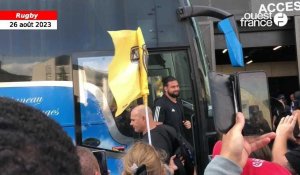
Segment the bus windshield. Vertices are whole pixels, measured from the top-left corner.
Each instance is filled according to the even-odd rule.
[[[180,25],[175,14],[175,10],[179,7],[179,2],[167,0],[163,1],[156,0],[150,1],[128,0],[121,1],[117,0],[105,1],[101,0],[85,1],[74,0],[70,1],[65,0],[61,1],[56,1],[46,0],[40,1],[30,0],[23,2],[12,0],[4,0],[0,2],[1,10],[56,10],[58,14],[58,28],[54,31],[43,30],[39,31],[27,31],[21,30],[15,31],[11,30],[1,31],[0,35],[2,39],[6,41],[0,43],[1,51],[1,59],[6,65],[5,60],[12,62],[17,60],[28,63],[28,62],[41,61],[48,58],[75,52],[106,50],[114,50],[112,40],[106,31],[130,29],[135,30],[137,27],[141,27],[148,48],[184,46],[188,44],[186,34],[182,25]],[[22,59],[17,58],[22,56]]]

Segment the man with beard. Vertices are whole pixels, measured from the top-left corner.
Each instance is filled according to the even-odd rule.
[[[181,135],[185,136],[185,129],[191,129],[191,123],[190,121],[185,119],[183,108],[182,101],[178,98],[180,94],[180,90],[178,80],[171,76],[167,76],[169,77],[166,77],[162,80],[163,84],[164,95],[161,97],[155,100],[154,105],[154,120],[170,126],[174,127],[176,131],[180,133]]]

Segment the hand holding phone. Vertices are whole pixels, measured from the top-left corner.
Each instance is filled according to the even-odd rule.
[[[211,92],[212,104],[215,124],[216,130],[222,133],[227,133],[230,128],[234,125],[235,121],[235,117],[237,112],[242,112],[245,117],[245,126],[243,130],[243,135],[260,135],[271,131],[271,118],[269,106],[269,95],[267,79],[265,73],[261,71],[255,72],[242,72],[229,75],[214,72],[210,72],[209,77]]]

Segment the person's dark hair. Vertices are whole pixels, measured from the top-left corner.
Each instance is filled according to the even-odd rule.
[[[298,99],[299,101],[300,97],[300,91],[295,91],[297,92],[294,92],[295,99]]]
[[[162,80],[163,86],[165,86],[163,87],[168,86],[168,82],[174,81],[178,81],[177,80],[175,77],[171,76],[166,76],[168,77],[164,77]]]
[[[300,110],[300,91],[296,91],[295,93],[294,91],[295,103],[294,101],[295,105],[294,103],[295,109],[296,109]]]
[[[285,102],[286,99],[284,94],[279,94],[277,97],[278,100],[284,100]]]
[[[47,117],[45,114],[38,110],[10,99],[0,97],[0,170],[1,174],[10,175],[41,175],[39,174],[48,175],[80,175],[80,166],[78,156],[77,158],[75,147],[71,140],[59,125],[53,120]]]

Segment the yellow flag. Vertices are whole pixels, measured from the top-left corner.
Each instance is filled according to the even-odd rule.
[[[138,98],[143,97],[145,106],[147,103],[147,96],[149,93],[148,86],[147,73],[145,63],[145,57],[148,55],[145,44],[141,29],[139,27],[136,31],[134,30],[108,31],[113,40],[115,51],[114,58],[109,66],[108,73],[108,83],[117,104],[117,110],[115,116],[119,116],[126,108],[130,103]]]

